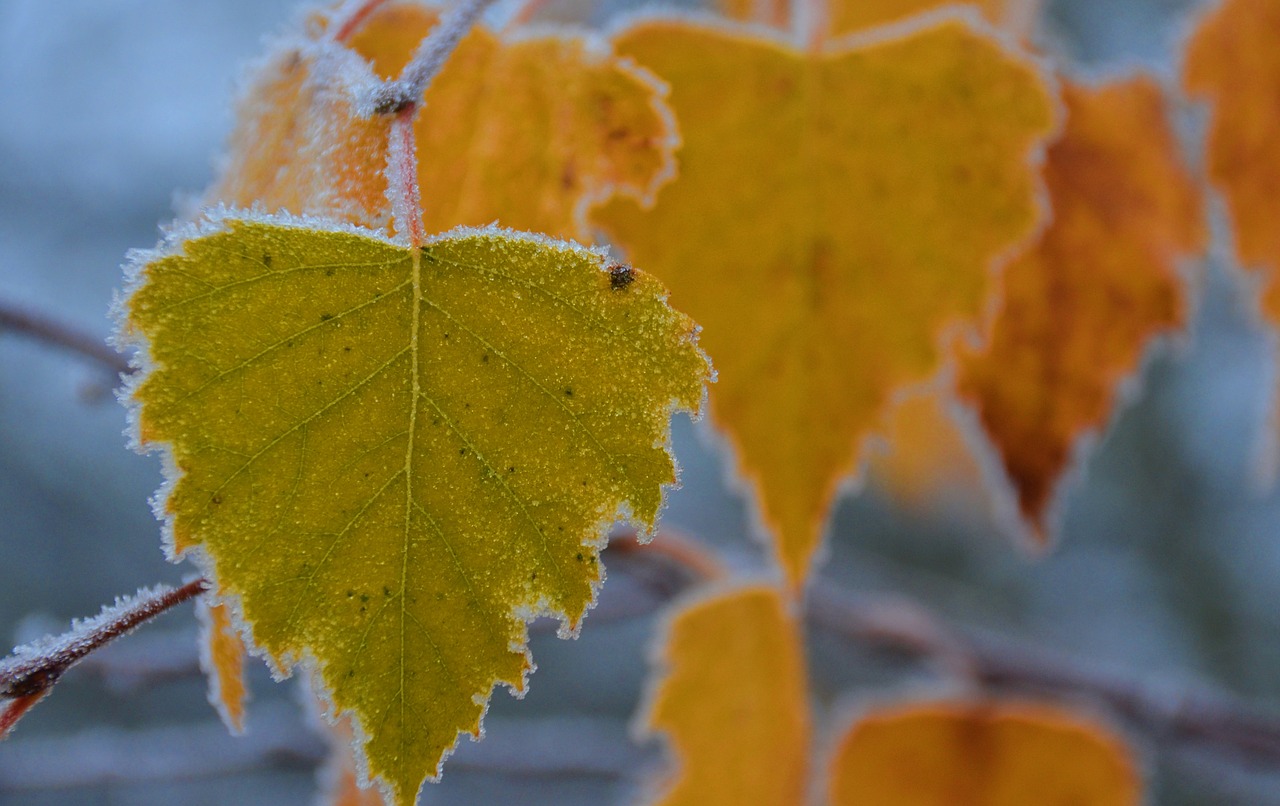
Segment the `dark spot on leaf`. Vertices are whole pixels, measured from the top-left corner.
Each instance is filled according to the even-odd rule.
[[[343,351],[346,352],[350,352],[352,349],[352,347],[348,345],[343,347]]]
[[[264,252],[262,256],[262,262],[265,267],[271,268],[273,259],[271,254]]]
[[[467,451],[468,450],[464,447],[459,449],[459,455],[466,455]]]
[[[348,590],[345,595],[349,598],[353,598],[355,594],[353,590]]]
[[[329,313],[322,313],[320,317],[321,321],[327,321],[333,318],[333,314]]]
[[[216,494],[212,496],[211,501],[212,504],[217,505],[221,504],[224,500],[220,494]]]
[[[516,469],[514,466],[509,466],[508,471],[508,473],[515,473]]]
[[[367,603],[368,602],[370,597],[366,594],[360,594],[360,600],[365,603]]]
[[[334,268],[330,267],[325,270],[325,276],[330,277],[334,276],[335,272]]]
[[[575,555],[575,557],[578,562],[582,562],[584,559],[584,555],[580,552]]]
[[[486,363],[487,364],[489,360],[489,356],[487,353],[483,354],[481,359],[482,363]]]
[[[384,586],[383,590],[384,592],[384,596],[388,598],[391,594],[389,587],[385,586]]]
[[[573,389],[571,388],[567,388],[564,390],[564,394],[569,397],[573,397],[574,393]]]
[[[610,276],[610,288],[614,291],[624,291],[634,282],[635,276],[634,269],[629,265],[625,264],[613,263],[607,268]]]

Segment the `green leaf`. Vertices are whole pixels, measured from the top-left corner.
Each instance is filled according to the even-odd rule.
[[[134,390],[139,443],[168,447],[176,472],[164,504],[175,556],[191,549],[224,594],[236,599],[255,644],[281,674],[308,658],[337,710],[352,712],[371,774],[397,803],[408,803],[464,731],[477,736],[488,695],[498,682],[522,692],[530,669],[524,620],[538,613],[559,615],[567,632],[576,631],[602,577],[597,555],[607,528],[620,514],[651,528],[675,466],[667,448],[672,409],[697,410],[710,371],[690,320],[668,308],[659,282],[581,246],[495,229],[457,229],[415,250],[364,232],[319,230],[315,221],[226,215],[136,261],[135,289],[125,303],[122,340],[144,342],[152,367]]]

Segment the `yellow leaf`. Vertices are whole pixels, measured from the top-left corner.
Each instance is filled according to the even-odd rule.
[[[776,41],[676,21],[642,23],[617,35],[616,48],[667,79],[685,142],[678,155],[680,178],[660,192],[652,210],[621,200],[600,209],[597,219],[634,260],[669,284],[674,304],[692,314],[706,329],[703,343],[717,365],[719,382],[711,397],[713,415],[736,447],[740,468],[756,488],[783,567],[792,583],[803,581],[841,477],[848,474],[896,389],[927,379],[944,360],[945,334],[982,313],[998,256],[1030,234],[1037,220],[1036,181],[1030,158],[1053,127],[1054,104],[1040,72],[957,19],[935,20],[890,39],[806,53]]]
[[[590,241],[586,210],[616,194],[647,200],[672,171],[671,153],[677,141],[669,111],[661,105],[659,84],[648,73],[608,53],[602,45],[579,37],[547,35],[505,41],[481,26],[465,38],[428,89],[415,125],[425,231],[437,232],[461,225],[483,226],[496,221],[504,226]],[[242,102],[226,168],[208,196],[211,201],[328,216],[367,226],[386,227],[389,217],[385,175],[388,121],[359,119],[351,106],[353,75],[395,77],[436,20],[436,12],[418,4],[390,4],[378,10],[353,36],[348,50],[313,33],[310,40],[284,48],[261,71]]]
[[[204,597],[198,597],[195,608],[200,627],[200,665],[209,682],[209,700],[233,734],[243,734],[248,693],[244,677],[246,647],[234,626],[227,606],[223,604],[209,604]]]
[[[1160,87],[1150,79],[1136,78],[1091,88],[1066,84],[1063,91],[1068,114],[1065,132],[1048,152],[1045,174],[1054,213],[1053,221],[1033,248],[1005,270],[1005,298],[988,345],[965,356],[958,379],[959,392],[972,402],[997,449],[1016,492],[1021,514],[1040,545],[1049,540],[1049,507],[1081,437],[1105,427],[1115,409],[1121,384],[1135,372],[1148,345],[1158,336],[1185,325],[1189,307],[1186,284],[1179,275],[1178,260],[1204,249],[1206,238],[1197,186],[1180,161],[1178,144],[1168,122]]]
[[[1092,806],[1137,806],[1141,800],[1140,780],[1130,753],[1122,741],[1105,728],[1069,712],[1042,705],[1007,703],[925,703],[877,709],[860,717],[840,741],[830,765],[830,806],[1028,806],[1032,804],[1088,804]]]
[[[779,589],[757,584],[725,591],[682,607],[671,620],[656,662],[667,668],[653,693],[644,728],[666,734],[677,771],[661,784],[661,806],[741,806],[792,806],[803,802],[807,782],[810,724],[800,630]]]
[[[670,411],[697,409],[708,372],[690,321],[668,308],[659,282],[580,247],[495,229],[456,230],[413,250],[369,234],[315,230],[285,218],[241,219],[229,215],[139,261],[123,335],[146,343],[151,369],[135,388],[139,440],[169,450],[175,475],[165,505],[175,554],[198,546],[197,558],[225,594],[237,599],[255,643],[282,673],[306,658],[339,712],[352,715],[373,775],[398,803],[408,803],[463,731],[476,735],[489,692],[498,682],[522,692],[529,667],[524,619],[539,613],[558,614],[575,631],[601,578],[597,556],[605,530],[620,513],[647,529],[655,522],[663,485],[675,481],[667,446]]]

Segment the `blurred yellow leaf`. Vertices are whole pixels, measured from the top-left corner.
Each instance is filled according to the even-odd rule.
[[[829,769],[830,806],[1030,806],[1034,804],[1087,804],[1091,806],[1139,806],[1142,790],[1135,763],[1125,744],[1110,731],[1075,714],[1043,705],[1000,703],[919,703],[873,710],[861,716],[839,742]]]
[[[359,730],[370,773],[398,803],[409,803],[462,731],[476,735],[489,692],[499,682],[521,692],[529,667],[524,620],[537,613],[555,614],[576,630],[602,577],[597,558],[604,531],[620,514],[649,529],[674,472],[667,446],[670,412],[697,409],[708,372],[690,321],[668,308],[657,281],[578,246],[494,229],[454,231],[413,250],[370,235],[311,229],[287,219],[228,217],[139,260],[123,336],[145,344],[151,368],[134,389],[140,442],[168,447],[175,472],[165,505],[175,554],[197,546],[220,591],[237,599],[257,645],[282,672],[306,658],[339,713],[350,713]]]
[[[195,608],[200,627],[200,665],[209,682],[209,700],[233,734],[243,734],[248,693],[244,677],[246,647],[234,626],[227,606],[223,604],[209,604],[204,597],[198,597]]]
[[[870,45],[803,52],[776,41],[680,21],[643,22],[616,35],[615,47],[667,80],[685,142],[678,154],[680,179],[661,190],[652,209],[620,200],[601,208],[595,218],[631,258],[671,286],[674,303],[705,325],[704,344],[716,363],[720,381],[711,396],[712,411],[736,449],[741,471],[754,484],[781,563],[793,585],[804,580],[840,479],[852,470],[868,435],[881,425],[893,392],[931,376],[944,360],[946,334],[981,315],[998,257],[1031,233],[1037,220],[1036,177],[1030,159],[1054,125],[1053,99],[1039,71],[958,20],[940,20]]]
[[[480,26],[467,36],[429,87],[415,125],[425,231],[438,232],[460,225],[484,226],[491,223],[590,242],[586,210],[615,194],[646,200],[670,176],[677,137],[654,77],[581,37],[550,35],[504,40]],[[417,4],[393,3],[378,9],[352,37],[349,50],[314,32],[308,41],[289,43],[262,68],[241,103],[226,166],[207,198],[245,208],[257,204],[272,212],[315,213],[381,229],[389,224],[385,172],[389,121],[358,118],[351,102],[353,75],[394,77],[435,22],[437,12]]]
[[[661,645],[658,663],[665,671],[654,692],[644,727],[666,734],[676,770],[661,786],[659,801],[663,806],[742,806],[792,806],[803,802],[807,784],[810,723],[800,630],[779,589],[758,585],[727,590],[683,607],[674,615]]]
[[[989,345],[964,357],[957,383],[961,395],[973,403],[1012,481],[1023,518],[1040,544],[1049,540],[1049,506],[1081,438],[1104,427],[1114,413],[1121,385],[1135,373],[1149,344],[1157,337],[1186,324],[1189,306],[1187,285],[1179,275],[1178,261],[1202,251],[1207,238],[1196,184],[1183,165],[1158,84],[1148,78],[1134,78],[1092,88],[1068,84],[1063,89],[1068,114],[1065,133],[1049,150],[1045,173],[1055,217],[1036,245],[1005,270],[1005,295]]]

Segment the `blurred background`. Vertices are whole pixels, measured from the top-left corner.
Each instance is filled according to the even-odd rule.
[[[1274,338],[1259,325],[1247,286],[1231,262],[1217,205],[1213,248],[1191,334],[1154,352],[1133,395],[1064,498],[1062,540],[1050,554],[1036,560],[1005,537],[970,487],[911,501],[879,476],[837,506],[822,578],[867,595],[907,595],[953,624],[1076,658],[1157,691],[1213,687],[1274,709],[1280,697],[1280,491],[1259,485],[1256,471],[1274,377]],[[295,12],[295,0],[235,0],[181,4],[155,0],[0,0],[0,302],[48,314],[105,340],[125,251],[153,245],[179,199],[206,186],[232,119],[230,104],[241,68]],[[0,804],[307,803],[315,797],[323,739],[310,728],[297,681],[276,685],[254,660],[248,737],[230,738],[208,705],[195,664],[195,620],[184,606],[73,671],[0,748]],[[159,460],[126,449],[124,409],[112,398],[113,377],[91,362],[0,331],[0,643],[14,644],[54,631],[143,585],[180,582],[192,569],[166,563],[148,500],[160,482]],[[485,743],[462,746],[440,785],[427,787],[423,803],[622,803],[659,758],[654,744],[634,744],[626,729],[642,693],[655,609],[672,592],[662,581],[606,556],[612,575],[579,640],[565,642],[544,631],[532,639],[538,671],[523,702],[495,694]],[[1068,73],[1098,77],[1141,67],[1175,86],[1177,53],[1196,0],[1047,0],[1041,42]],[[728,483],[727,458],[707,426],[678,419],[674,430],[684,486],[671,494],[662,524],[718,547],[734,567],[752,574],[766,566],[748,507]],[[1131,733],[1151,782],[1150,803],[1280,803],[1280,774],[1218,757],[1211,743],[1193,750]],[[927,668],[883,657],[818,632],[809,640],[815,697],[824,704],[946,689]],[[1197,141],[1202,120],[1194,108],[1182,107],[1179,122],[1189,144]],[[539,756],[576,759],[576,774],[538,768]],[[601,20],[622,4],[605,3]]]

